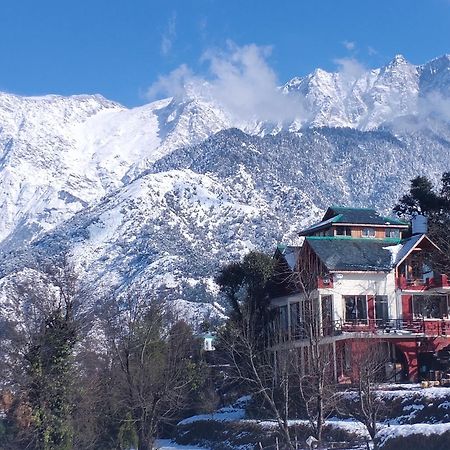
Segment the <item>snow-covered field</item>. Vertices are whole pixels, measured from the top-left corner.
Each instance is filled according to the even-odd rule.
[[[376,438],[380,449],[395,439],[418,436],[438,436],[450,431],[450,425],[447,412],[450,408],[450,389],[437,387],[422,389],[418,384],[392,385],[386,385],[379,387],[378,393],[385,403],[387,408],[388,418],[379,423],[379,430]],[[201,424],[211,421],[211,428],[215,422],[222,425],[217,429],[223,430],[236,428],[238,433],[254,433],[257,429],[262,434],[269,436],[276,431],[277,425],[275,421],[266,419],[260,420],[246,418],[245,407],[251,399],[247,396],[240,399],[233,405],[222,408],[211,414],[197,415],[183,420],[179,424],[182,437],[191,426],[195,429],[196,423]],[[349,448],[355,448],[356,442],[361,442],[361,448],[366,448],[366,442],[370,442],[370,437],[364,425],[356,420],[334,417],[326,420],[325,425],[326,433],[345,433],[339,435],[352,437],[349,443]],[[303,419],[289,420],[289,426],[294,428],[299,426],[304,430],[308,428],[308,421]],[[414,423],[418,420],[417,412],[425,412],[429,410],[431,415],[425,423]],[[389,407],[395,403],[396,410],[400,411],[401,416],[397,417],[389,416]],[[205,429],[202,424],[199,429]],[[255,439],[259,436],[255,433]],[[203,442],[207,442],[206,437]]]

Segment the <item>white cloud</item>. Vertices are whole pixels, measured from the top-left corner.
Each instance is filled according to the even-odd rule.
[[[356,43],[352,41],[343,40],[342,44],[348,51],[352,51],[355,50],[356,46]]]
[[[276,74],[267,61],[271,51],[271,47],[261,47],[253,44],[239,47],[230,42],[226,51],[209,50],[203,54],[202,61],[208,65],[208,78],[197,77],[186,65],[182,65],[167,76],[161,77],[149,88],[148,95],[153,98],[158,94],[164,94],[172,96],[180,96],[186,90],[186,86],[195,88],[201,95],[209,97],[220,104],[226,110],[243,120],[265,120],[275,122],[292,120],[304,114],[302,99],[294,94],[287,96],[281,92]]]
[[[176,13],[172,13],[172,14],[168,21],[166,28],[163,33],[161,40],[161,45],[160,49],[163,56],[165,56],[169,54],[172,48],[174,42],[176,38]]]
[[[349,82],[353,82],[364,74],[367,70],[363,64],[354,58],[338,58],[333,61],[338,67],[338,71],[342,77],[344,79]]]
[[[187,65],[183,64],[168,74],[169,75],[160,76],[156,82],[152,84],[145,95],[151,100],[159,99],[161,95],[166,95],[176,97],[183,97],[185,94],[187,84],[191,84],[197,80],[194,74]]]
[[[206,67],[206,75],[200,76],[185,64],[180,66],[167,75],[161,77],[147,90],[147,96],[152,99],[162,98],[162,96],[171,96],[182,98],[200,97],[219,105],[234,118],[244,121],[266,121],[274,123],[290,123],[293,119],[304,124],[317,113],[310,97],[306,99],[294,90],[287,95],[280,89],[280,83],[274,70],[268,62],[272,48],[258,46],[253,44],[240,47],[230,42],[225,50],[208,50],[201,58]],[[336,58],[339,87],[343,96],[353,96],[355,83],[367,74],[369,70],[354,57]],[[403,112],[414,114],[424,118],[435,116],[448,120],[450,119],[450,102],[447,97],[437,93],[433,93],[412,102],[410,111]],[[398,118],[398,106],[402,101],[394,89],[385,99],[385,106],[392,109],[392,116],[386,116],[386,120]],[[319,83],[324,83],[322,87],[327,88],[328,77],[322,77]],[[367,95],[371,95],[370,86],[360,83],[359,88],[368,88]],[[334,76],[329,78],[335,80]]]
[[[419,115],[423,117],[427,117],[432,116],[448,122],[450,119],[450,98],[441,92],[437,91],[432,91],[424,96],[419,98],[418,108],[419,110]]]

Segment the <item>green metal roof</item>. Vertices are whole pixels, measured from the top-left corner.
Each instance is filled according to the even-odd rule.
[[[304,236],[325,229],[329,228],[332,224],[336,224],[340,223],[344,224],[369,225],[397,225],[403,227],[407,227],[409,223],[396,218],[381,216],[375,209],[361,208],[353,208],[332,206],[328,208],[321,222],[315,224],[300,232],[300,236]]]
[[[400,243],[400,239],[389,238],[385,239],[356,238],[346,237],[318,237],[312,236],[305,239],[328,270],[333,271],[390,271],[393,264],[392,256],[393,254],[389,249],[390,246],[394,246]]]
[[[396,225],[407,226],[409,223],[393,217],[381,216],[375,209],[363,208],[355,208],[332,206],[326,212],[322,220],[323,221],[339,215],[341,217],[335,222],[340,223],[365,224],[383,225],[387,224]]]

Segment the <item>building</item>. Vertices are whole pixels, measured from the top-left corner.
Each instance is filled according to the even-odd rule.
[[[331,363],[336,381],[351,381],[356,377],[352,357],[358,347],[368,348],[376,342],[382,344],[387,356],[385,376],[389,379],[400,381],[445,377],[449,368],[450,350],[449,281],[446,274],[437,273],[429,264],[429,256],[440,251],[427,236],[426,222],[422,216],[416,216],[412,224],[392,218],[383,217],[372,209],[329,207],[321,221],[300,233],[305,239],[300,247],[279,246],[275,255],[278,262],[277,274],[271,286],[272,294],[271,306],[276,310],[277,336],[274,349],[298,347],[301,357],[307,350],[306,322],[311,319],[310,304],[317,313],[321,343],[330,347]]]

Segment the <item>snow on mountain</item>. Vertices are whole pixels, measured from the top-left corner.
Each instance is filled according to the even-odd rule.
[[[392,61],[382,68],[366,71],[359,67],[351,67],[335,73],[330,73],[320,69],[304,78],[297,78],[287,83],[283,88],[286,93],[298,92],[306,99],[307,107],[311,114],[307,122],[307,126],[323,126],[348,127],[363,130],[371,130],[397,117],[417,113],[417,103],[419,95],[419,86],[420,74],[425,66],[415,66],[411,64],[401,55],[396,55]],[[424,83],[423,89],[427,89],[429,83]],[[449,82],[446,87],[447,93],[450,87]],[[437,71],[441,72],[446,67],[442,67]]]
[[[271,252],[278,242],[297,243],[297,231],[318,218],[329,204],[340,204],[375,207],[386,212],[407,188],[410,179],[420,172],[436,180],[443,170],[450,170],[447,156],[450,149],[450,141],[433,134],[420,131],[395,138],[388,130],[365,132],[348,129],[323,128],[303,131],[301,135],[286,132],[263,137],[253,136],[236,129],[225,130],[198,144],[176,150],[155,162],[145,174],[107,195],[98,203],[85,208],[26,248],[12,254],[4,254],[0,262],[0,277],[14,271],[19,261],[39,265],[39,260],[51,258],[65,250],[73,256],[84,283],[96,301],[136,289],[146,297],[173,300],[181,306],[180,299],[204,303],[203,314],[192,314],[199,318],[216,314],[209,304],[217,298],[217,287],[212,280],[222,264],[239,259],[250,250],[255,249]],[[183,303],[184,315],[188,315],[187,303]]]
[[[449,96],[450,82],[450,54],[446,54],[427,63],[419,67],[420,78],[419,79],[421,95],[425,95],[432,92],[438,92],[446,96]]]
[[[425,174],[436,180],[443,170],[449,170],[450,131],[447,100],[450,95],[450,59],[448,55],[416,67],[399,55],[384,67],[368,71],[354,66],[333,74],[319,69],[305,77],[293,79],[281,88],[283,94],[297,96],[302,106],[299,117],[292,122],[269,123],[253,120],[246,123],[235,117],[219,103],[194,87],[187,89],[184,96],[157,101],[137,108],[127,109],[100,96],[51,96],[27,98],[6,94],[0,94],[0,277],[66,249],[73,255],[85,283],[99,297],[137,287],[149,296],[164,297],[174,300],[209,301],[218,294],[212,278],[222,263],[240,257],[253,247],[269,251],[279,241],[295,241],[297,231],[309,222],[318,218],[322,209],[332,203],[377,207],[383,210],[389,209],[413,176]],[[209,306],[203,310],[205,315],[215,313]]]
[[[178,102],[167,99],[129,110],[100,96],[78,96],[68,97],[52,96],[27,98],[6,94],[0,94],[0,203],[2,210],[0,218],[0,241],[6,246],[12,243],[30,240],[40,232],[49,230],[89,204],[98,200],[112,190],[124,184],[142,164],[147,165],[173,148],[202,141],[212,133],[229,126],[224,117],[211,106],[195,99]]]

